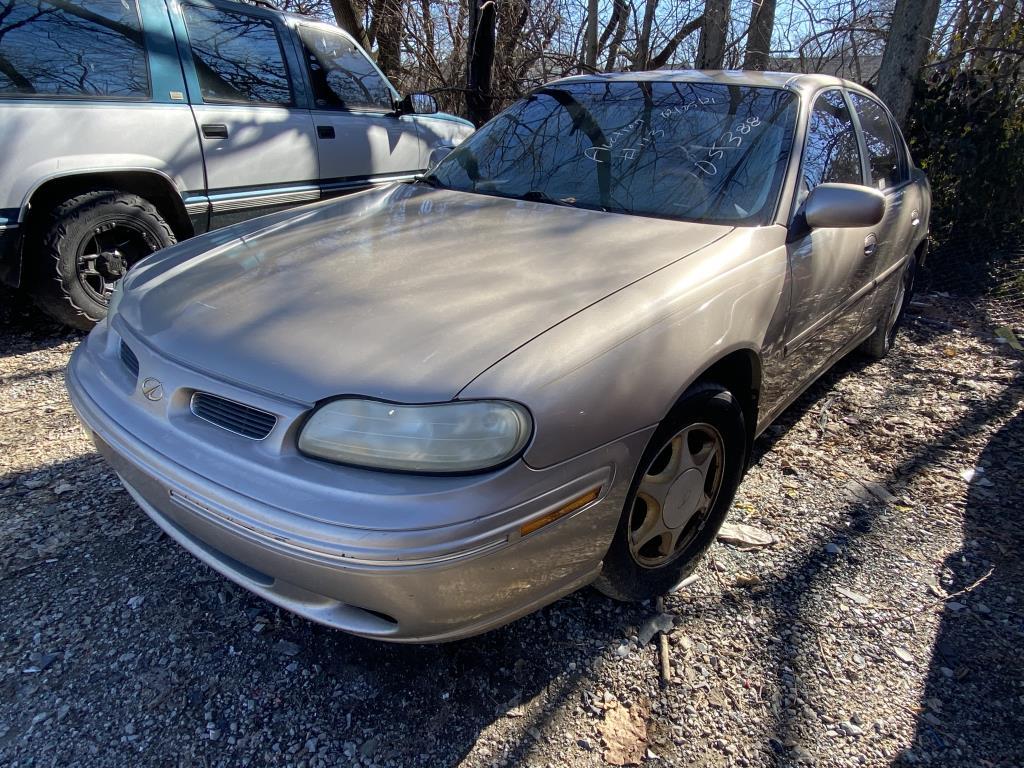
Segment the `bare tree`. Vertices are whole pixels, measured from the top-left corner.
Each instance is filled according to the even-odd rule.
[[[492,77],[495,47],[496,9],[494,0],[486,0],[480,6],[476,5],[477,0],[470,0],[470,31],[469,38],[466,104],[470,119],[478,126],[489,120],[493,113]]]
[[[362,10],[356,4],[358,0],[330,0],[331,8],[337,22],[338,26],[350,33],[365,49],[369,50],[371,42],[362,23]]]
[[[887,104],[899,123],[903,125],[910,107],[914,84],[927,56],[939,9],[939,0],[897,0],[879,74],[878,93]]]
[[[764,70],[769,68],[771,45],[776,8],[776,0],[754,0],[752,4],[750,24],[747,39],[746,51],[743,65],[744,69],[757,70]]]
[[[730,0],[706,0],[703,20],[696,58],[695,67],[702,69],[717,69],[722,67],[725,56],[730,17]]]
[[[597,69],[598,46],[598,0],[588,0],[587,13],[586,42],[585,66],[592,71]]]

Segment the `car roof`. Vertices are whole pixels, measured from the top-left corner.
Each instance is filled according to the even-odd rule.
[[[559,84],[600,80],[631,82],[639,81],[650,82],[691,82],[782,88],[809,95],[823,87],[846,87],[860,91],[864,90],[859,84],[830,75],[769,71],[725,70],[652,70],[636,72],[593,73],[573,76],[556,80],[553,84]]]

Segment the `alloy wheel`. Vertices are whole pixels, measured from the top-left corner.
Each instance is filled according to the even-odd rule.
[[[140,226],[126,221],[109,221],[97,226],[89,236],[81,243],[76,261],[78,279],[82,286],[93,299],[101,303],[107,303],[117,280],[124,276],[128,269],[138,261],[157,250],[159,246],[150,233]]]
[[[672,561],[696,538],[706,523],[722,485],[725,451],[724,441],[718,430],[710,424],[696,423],[688,426],[669,439],[647,468],[638,485],[629,519],[629,547],[631,555],[638,565],[648,568],[660,567]]]

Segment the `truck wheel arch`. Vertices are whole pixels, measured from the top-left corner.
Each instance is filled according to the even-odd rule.
[[[94,189],[117,189],[126,193],[136,194],[152,203],[168,223],[179,241],[192,237],[196,232],[185,208],[181,195],[170,178],[158,170],[150,169],[104,169],[92,171],[76,171],[42,180],[28,193],[21,209],[20,219],[29,237],[52,207],[78,194]],[[22,240],[23,254],[22,267],[26,260],[24,252],[26,241]]]

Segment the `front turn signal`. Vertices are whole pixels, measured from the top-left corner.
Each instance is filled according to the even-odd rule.
[[[522,525],[520,531],[520,536],[526,536],[580,509],[598,498],[602,489],[598,487],[572,500],[560,507]]]

